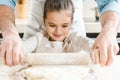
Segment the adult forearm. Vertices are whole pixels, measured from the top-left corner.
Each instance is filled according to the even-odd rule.
[[[3,37],[7,35],[7,34],[14,33],[12,34],[17,34],[17,31],[15,27],[15,18],[13,10],[11,8],[7,6],[0,6],[0,29],[2,33]]]
[[[119,26],[120,17],[117,13],[110,11],[103,13],[101,17],[102,32],[103,31],[107,32],[108,31],[112,32],[115,36],[117,35],[117,31]]]

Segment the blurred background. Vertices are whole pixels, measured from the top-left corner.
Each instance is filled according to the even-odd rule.
[[[90,22],[88,21],[92,22],[90,21],[96,21],[96,16],[99,17],[99,15],[97,9],[97,5],[95,1],[93,0],[84,0],[83,11],[83,16],[84,20]],[[29,7],[30,3],[30,0],[18,0],[18,2],[16,8],[16,12],[15,10],[16,14],[16,18],[23,19],[27,18],[28,16]],[[97,20],[99,20],[98,18]]]
[[[17,19],[27,19],[28,15],[29,6],[30,2],[30,0],[18,0],[18,2],[16,6],[15,14]]]

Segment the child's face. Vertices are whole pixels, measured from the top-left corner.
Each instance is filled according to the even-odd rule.
[[[56,41],[63,41],[66,37],[67,36],[71,26],[72,18],[71,13],[70,15],[71,11],[69,10],[65,10],[67,11],[62,11],[58,12],[54,11],[56,12],[51,12],[47,13],[47,18],[45,20],[45,24],[47,32],[51,40]]]

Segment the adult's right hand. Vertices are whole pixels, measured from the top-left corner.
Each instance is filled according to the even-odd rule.
[[[9,33],[8,35],[4,36],[0,46],[0,57],[2,61],[5,65],[12,66],[16,65],[24,63],[23,62],[23,45],[21,40],[19,36],[17,35],[19,34],[13,33]]]

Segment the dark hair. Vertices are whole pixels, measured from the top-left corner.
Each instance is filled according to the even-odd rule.
[[[44,20],[46,19],[48,11],[49,12],[57,11],[60,12],[62,10],[66,10],[71,9],[71,15],[73,19],[74,8],[73,4],[71,0],[46,0],[45,3],[44,8],[44,12],[43,16]]]

